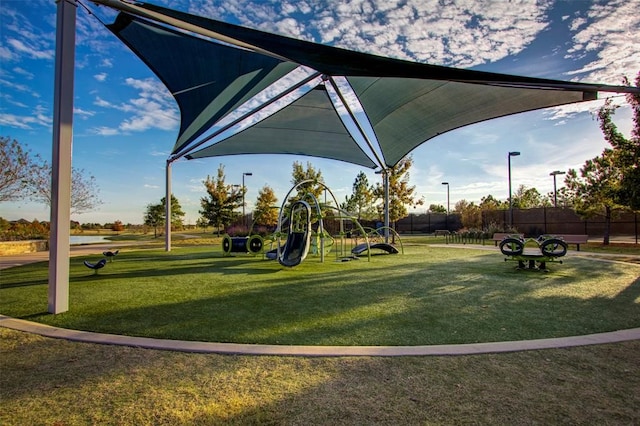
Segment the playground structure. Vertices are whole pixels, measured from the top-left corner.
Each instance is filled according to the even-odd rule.
[[[236,253],[255,255],[263,254],[266,259],[273,260],[277,259],[280,264],[287,267],[297,266],[310,254],[319,257],[321,262],[325,261],[326,256],[333,251],[337,260],[346,261],[366,255],[370,262],[372,249],[388,254],[398,254],[404,251],[400,237],[394,229],[387,227],[380,227],[376,229],[364,228],[353,215],[339,208],[338,202],[331,190],[323,183],[310,180],[304,180],[293,186],[286,195],[279,211],[277,227],[271,236],[264,238],[256,234],[243,237],[232,237],[224,234],[222,243],[223,255],[227,256]],[[299,190],[309,184],[321,186],[325,193],[325,202],[321,204],[315,195]],[[338,225],[333,226],[333,233],[326,229],[325,225],[328,220]],[[400,250],[386,240],[390,234],[399,245]],[[293,191],[297,191],[297,196],[292,197]],[[327,203],[327,194],[331,197]]]
[[[223,236],[222,244],[223,256],[231,255],[231,253],[243,253],[255,255],[261,254],[263,252],[264,244],[264,239],[258,233],[243,237],[232,237],[227,234]]]
[[[526,239],[520,235],[512,234],[504,237],[499,245],[501,253],[508,257],[503,260],[508,261],[518,261],[517,269],[541,270],[547,272],[546,263],[551,262],[563,263],[558,258],[565,256],[567,252],[567,243],[561,238],[550,235],[542,235],[537,238],[530,238]]]

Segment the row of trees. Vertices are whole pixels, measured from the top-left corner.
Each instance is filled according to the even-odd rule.
[[[224,166],[220,164],[215,177],[208,176],[204,182],[207,195],[201,198],[201,217],[198,222],[198,226],[209,225],[220,229],[239,220],[239,212],[247,189],[237,185],[230,185],[225,182]],[[360,172],[355,179],[352,194],[346,197],[339,207],[351,213],[359,220],[377,220],[383,218],[383,209],[384,189],[382,184],[370,185],[365,172]],[[409,186],[409,170],[412,165],[412,157],[407,157],[389,170],[390,220],[395,221],[408,215],[407,206],[423,204],[423,200],[415,197],[415,186]],[[309,182],[299,186],[296,193],[291,195],[290,203],[307,194],[311,194],[320,200],[324,189],[322,172],[307,161],[306,168],[302,163],[295,161],[292,168],[292,185],[297,185],[305,181]],[[278,213],[277,198],[272,188],[266,185],[259,191],[253,215],[254,224],[270,227],[277,225]]]

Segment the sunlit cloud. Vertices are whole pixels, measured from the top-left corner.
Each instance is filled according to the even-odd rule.
[[[78,107],[74,107],[73,111],[74,115],[79,117],[85,119],[95,116],[95,112],[82,109]]]
[[[121,132],[116,128],[115,128],[100,126],[102,127],[95,127],[90,130],[90,132],[96,135],[101,136],[112,136],[117,135]]]
[[[21,40],[13,39],[8,39],[7,44],[15,51],[19,54],[23,54],[29,57],[36,59],[45,59],[50,60],[54,58],[54,50],[50,49],[43,50],[39,50],[36,46],[30,45]]]

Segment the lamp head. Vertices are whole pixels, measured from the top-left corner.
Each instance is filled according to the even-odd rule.
[[[517,156],[521,155],[521,153],[517,151],[511,151],[513,152],[509,152],[509,156]]]
[[[243,175],[248,176],[252,176],[252,172],[247,172],[243,173]]]
[[[565,174],[567,172],[557,170],[550,173],[551,177],[552,176]]]
[[[449,185],[449,182],[442,182],[442,185]]]

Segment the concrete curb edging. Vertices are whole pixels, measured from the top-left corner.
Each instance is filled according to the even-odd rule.
[[[640,339],[640,328],[579,336],[518,341],[480,343],[470,344],[412,346],[306,346],[221,343],[159,339],[98,333],[66,329],[0,315],[0,326],[11,329],[40,335],[46,337],[89,343],[129,346],[151,349],[200,353],[322,357],[361,356],[389,357],[394,356],[443,356],[466,355],[512,352],[615,343]]]

